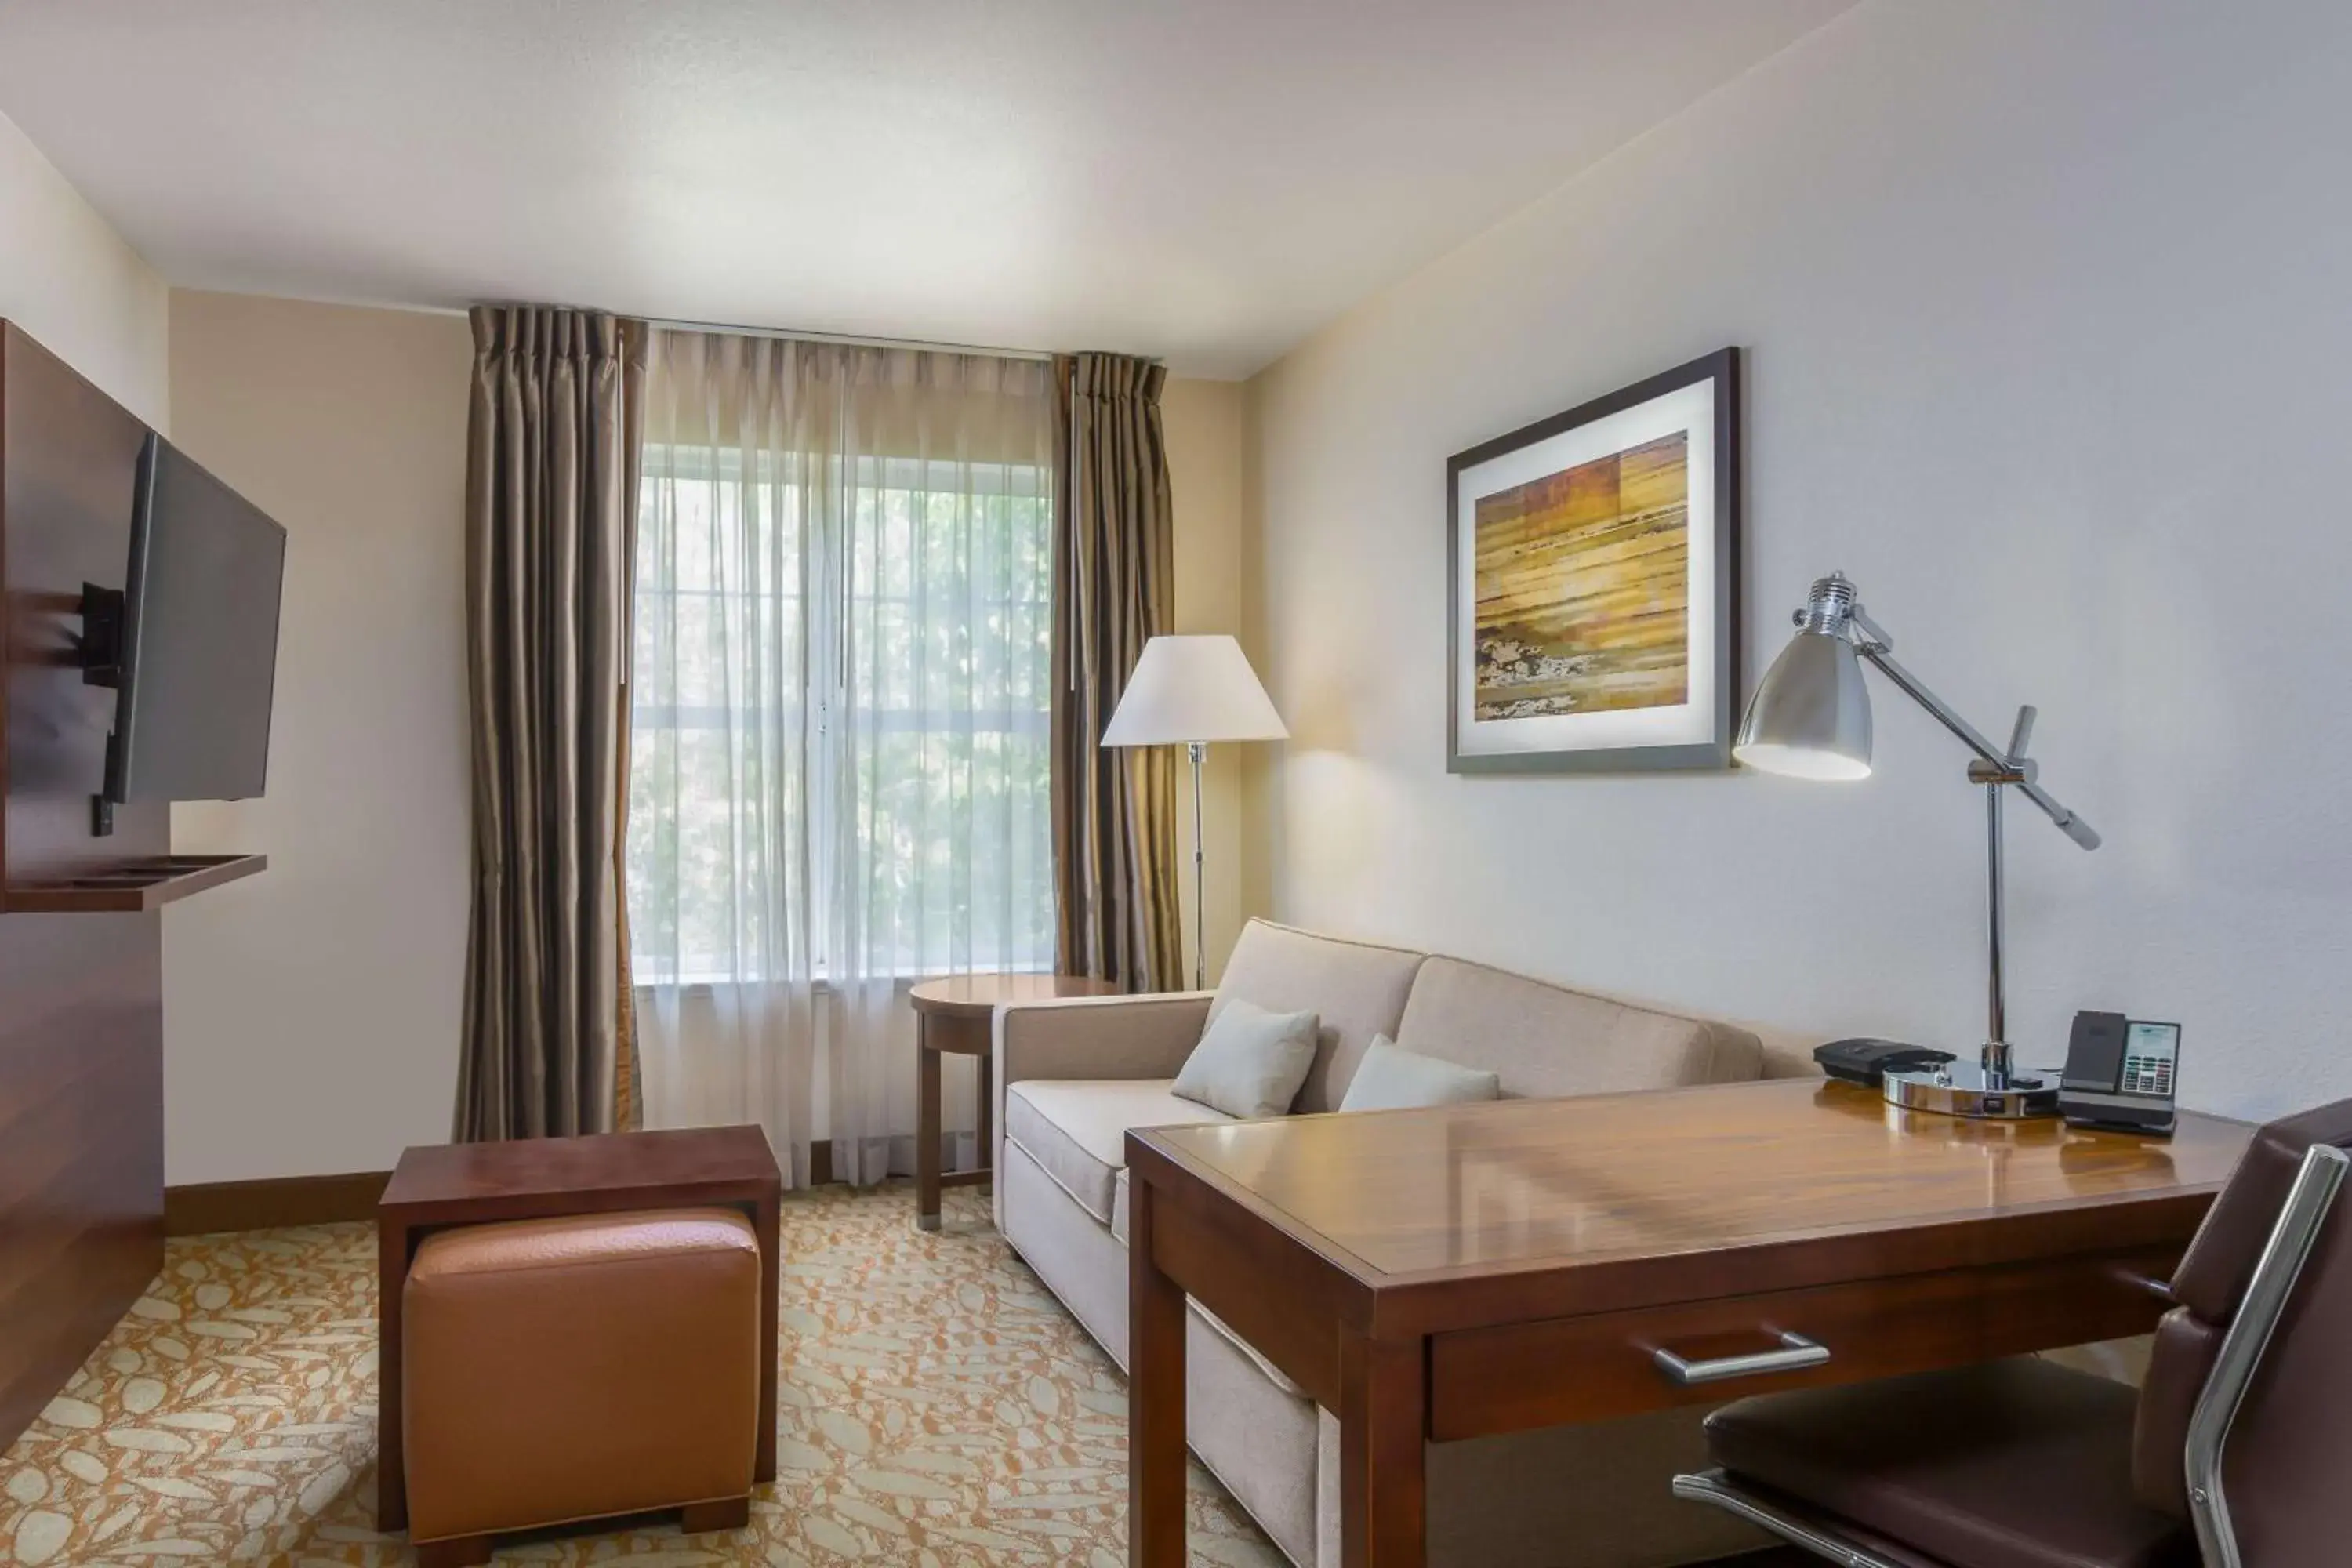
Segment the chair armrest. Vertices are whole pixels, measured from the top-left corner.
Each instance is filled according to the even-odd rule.
[[[1024,1079],[1109,1079],[1173,1078],[1201,1039],[1213,994],[1198,992],[1129,996],[1086,997],[1003,1005],[995,1014],[993,1050],[997,1092]]]

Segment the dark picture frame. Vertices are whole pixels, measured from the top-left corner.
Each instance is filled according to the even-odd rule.
[[[1728,770],[1741,693],[1742,416],[1740,351],[1728,347],[1453,455],[1447,462],[1447,766],[1455,774]],[[1467,559],[1475,563],[1476,518],[1465,518],[1465,491],[1472,507],[1512,487],[1480,491],[1486,476],[1516,471],[1497,459],[1548,460],[1529,448],[1572,449],[1577,433],[1628,415],[1612,428],[1680,419],[1688,437],[1681,448],[1685,490],[1681,559],[1687,608],[1680,653],[1683,701],[1599,713],[1573,712],[1574,697],[1555,697],[1540,714],[1496,714],[1476,701],[1477,634],[1475,563],[1465,583],[1465,526],[1474,530]],[[1596,458],[1578,458],[1532,481],[1557,480],[1637,448],[1631,447]],[[1528,651],[1557,667],[1574,668],[1548,648]],[[1707,388],[1705,412],[1691,389]]]

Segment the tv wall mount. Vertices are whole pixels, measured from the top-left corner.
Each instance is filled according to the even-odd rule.
[[[125,591],[107,588],[84,581],[79,609],[83,629],[74,640],[85,685],[118,689],[121,681],[126,608]],[[94,837],[109,837],[113,831],[113,803],[102,789],[91,796],[91,830]],[[110,727],[105,764],[109,779],[114,776],[116,735]]]
[[[126,601],[124,590],[106,588],[86,582],[82,585],[79,610],[83,630],[74,640],[85,685],[117,689],[121,680]]]

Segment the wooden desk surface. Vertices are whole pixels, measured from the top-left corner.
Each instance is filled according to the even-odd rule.
[[[1220,1318],[1339,1420],[1341,1555],[1350,1568],[1420,1568],[1424,1562],[1426,1445],[1731,1400],[1744,1394],[1887,1377],[2148,1331],[2166,1304],[2160,1287],[2254,1130],[2189,1114],[2169,1142],[2072,1130],[2056,1121],[1992,1124],[1904,1112],[1853,1086],[1803,1079],[1560,1100],[1129,1131],[1130,1565],[1171,1568],[1183,1562],[1187,1297]],[[1659,1352],[1695,1362],[1784,1345],[1792,1332],[1826,1358],[1721,1383],[1676,1377]]]
[[[2185,1113],[2172,1141],[2074,1130],[2056,1121],[1992,1124],[1899,1110],[1859,1087],[1807,1079],[1551,1100],[1510,1100],[1420,1110],[1340,1114],[1137,1132],[1146,1161],[1163,1160],[1199,1178],[1321,1256],[1369,1291],[1385,1293],[1514,1275],[1575,1271],[1579,1288],[1553,1310],[1598,1310],[1721,1293],[1727,1274],[1753,1291],[1950,1267],[1954,1226],[1965,1226],[1970,1260],[1985,1264],[2179,1240],[2231,1171],[2252,1130],[2240,1123]]]

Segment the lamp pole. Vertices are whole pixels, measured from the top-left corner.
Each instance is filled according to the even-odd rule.
[[[1985,784],[1988,831],[1987,868],[1988,949],[1989,966],[1987,1037],[1982,1050],[1982,1065],[1989,1085],[2009,1086],[2013,1053],[2006,1039],[2003,961],[2005,901],[2003,878],[2004,847],[2000,781]],[[1973,763],[1971,776],[1981,763]]]
[[[1204,839],[1202,828],[1202,775],[1207,742],[1196,740],[1186,742],[1192,774],[1193,849],[1195,892],[1194,947],[1195,990],[1205,990],[1205,906]]]

